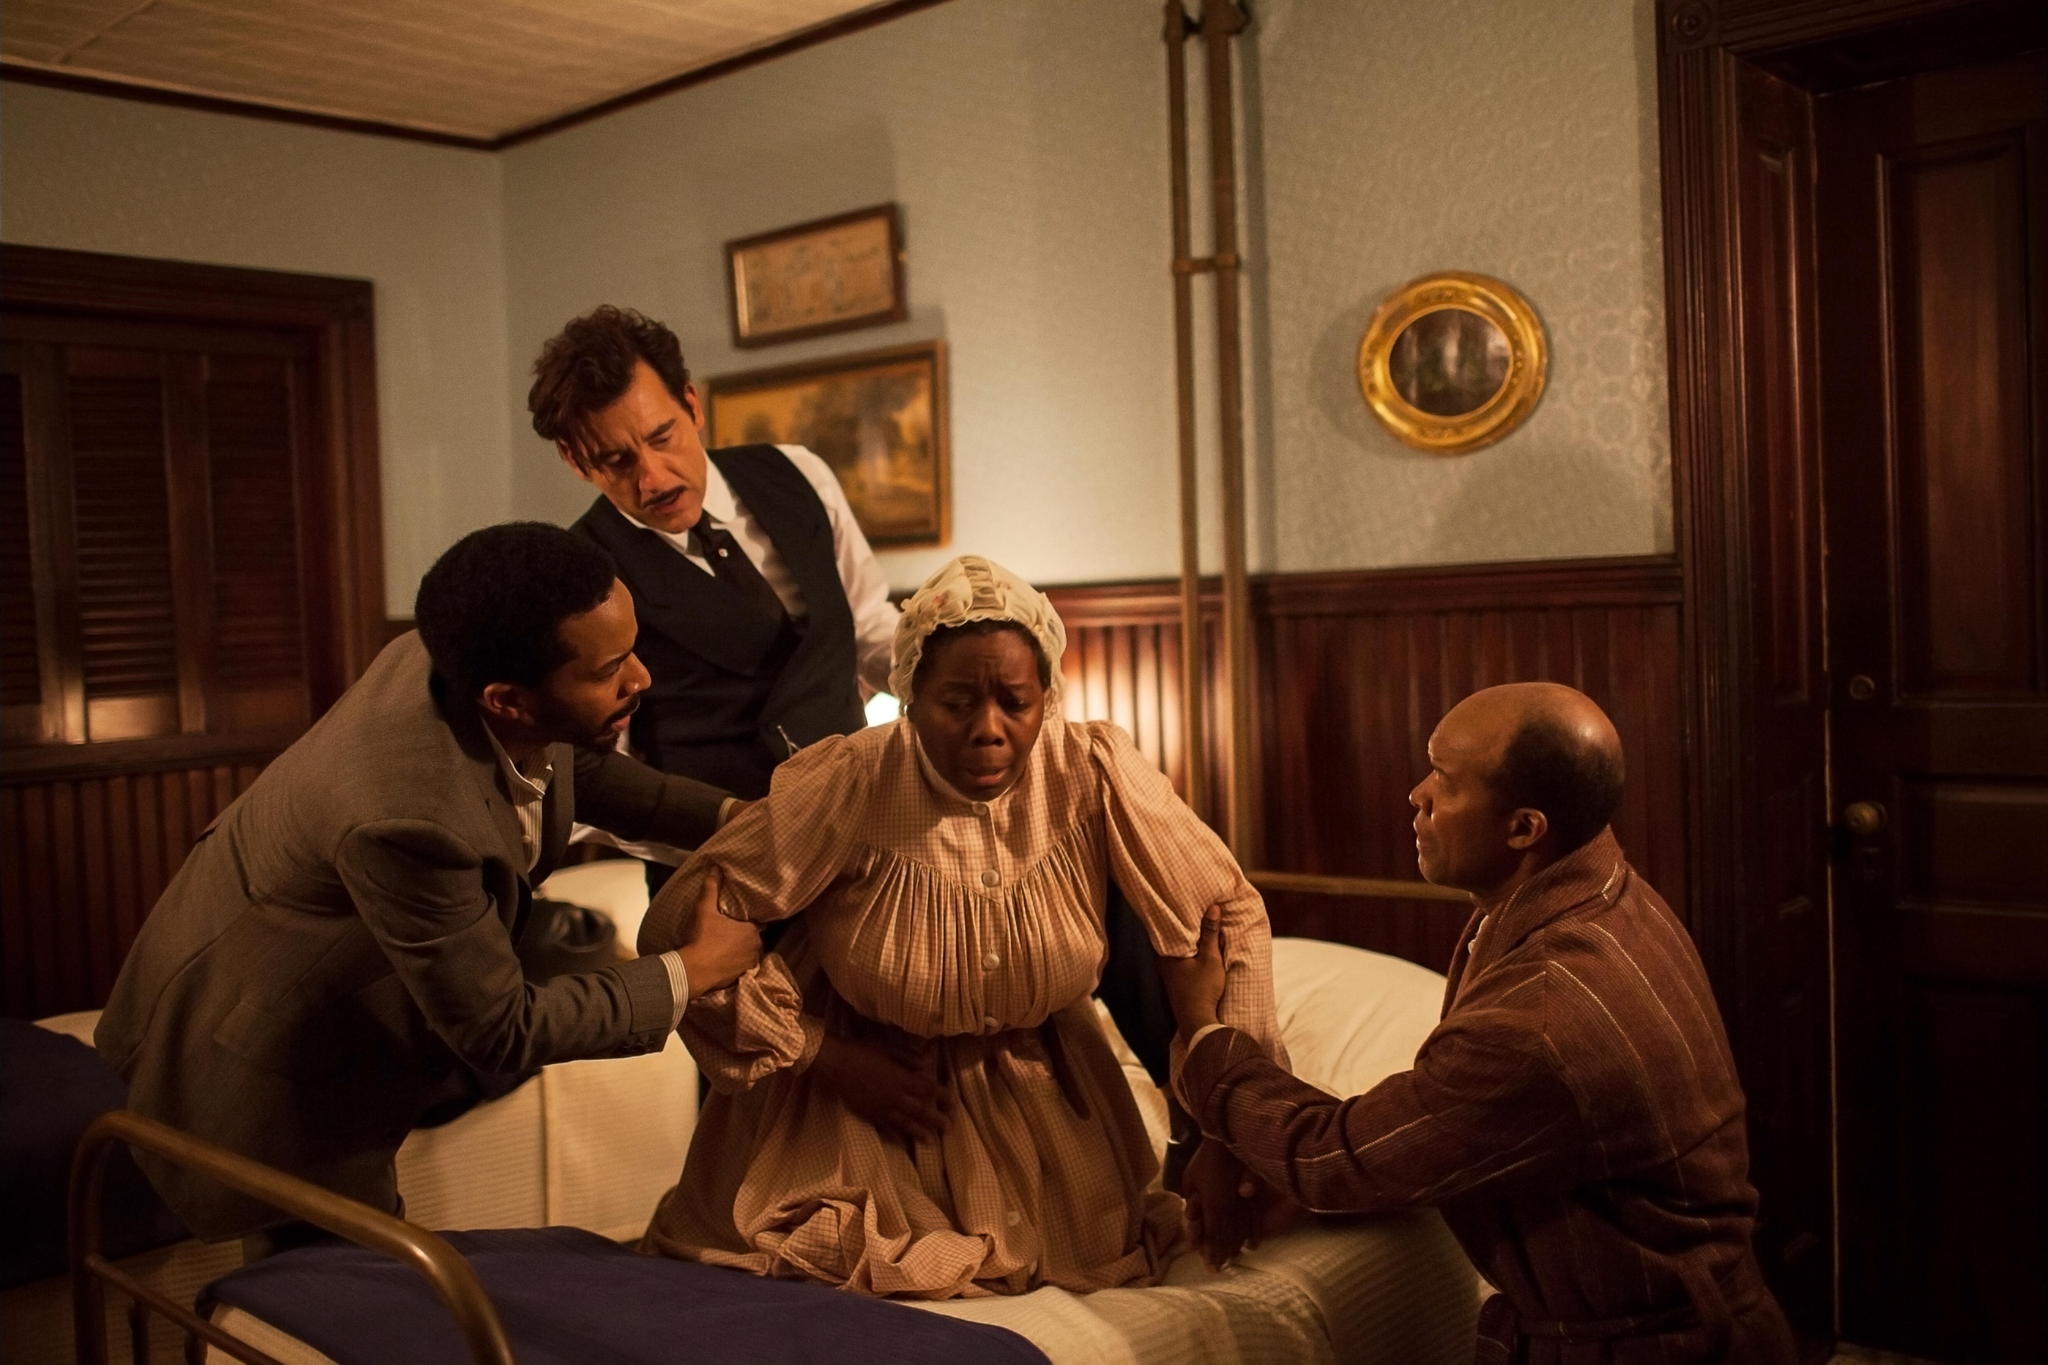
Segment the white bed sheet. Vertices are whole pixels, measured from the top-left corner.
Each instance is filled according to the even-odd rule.
[[[1476,1279],[1461,1250],[1434,1211],[1362,1220],[1307,1221],[1214,1274],[1192,1253],[1179,1258],[1162,1286],[1076,1295],[1048,1287],[1017,1298],[961,1300],[907,1306],[1008,1328],[1036,1344],[1057,1365],[1375,1365],[1450,1365],[1471,1359],[1478,1302]]]

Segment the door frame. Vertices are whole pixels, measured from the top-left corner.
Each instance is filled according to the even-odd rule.
[[[368,280],[201,264],[0,243],[0,279],[9,311],[254,326],[298,332],[311,340],[318,403],[314,419],[325,459],[318,532],[326,561],[339,569],[334,585],[336,649],[342,676],[332,682],[335,695],[361,673],[388,638],[384,600],[381,498],[372,283]]]
[[[2045,28],[2038,6],[1988,0],[1657,0],[1658,84],[1675,532],[1682,576],[1688,920],[1723,1007],[1738,1065],[1745,1075],[1768,1074],[1781,1004],[1769,994],[1782,966],[1768,960],[1774,941],[1759,917],[1771,914],[1756,853],[1758,813],[1745,777],[1759,735],[1764,681],[1754,633],[1766,584],[1746,498],[1774,452],[1757,449],[1743,366],[1743,278],[1738,229],[1740,155],[1735,114],[1738,76],[1746,62],[1809,93],[1949,65],[1997,51],[1998,42],[2037,41]],[[1801,1249],[1807,1265],[1765,1264],[1790,1314],[1810,1337],[1820,1325],[1840,1326],[1838,1170],[1832,1085],[1820,1092],[1775,1097],[1799,1112],[1766,1115],[1781,1139],[1794,1135],[1779,1177],[1824,1180],[1829,1191],[1827,1245]],[[1809,442],[1793,456],[1818,488],[1819,445]],[[1811,366],[1814,340],[1807,328],[1796,363]],[[1817,967],[1830,984],[1835,966],[1824,944]],[[1826,1046],[1834,1047],[1831,991]],[[1775,1191],[1759,1189],[1768,1216]],[[1809,587],[1816,598],[1826,587],[1817,576]],[[1816,599],[1805,619],[1823,620]]]

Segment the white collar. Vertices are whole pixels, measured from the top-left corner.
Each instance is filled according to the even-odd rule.
[[[553,775],[553,767],[546,745],[539,750],[535,760],[538,770],[530,774],[517,766],[487,721],[483,726],[505,781],[506,792],[515,805],[533,804],[543,800]]]
[[[1003,802],[1025,784],[1031,772],[1032,761],[1036,756],[1036,745],[1032,754],[1027,756],[1024,769],[1013,783],[1000,794],[989,798],[971,796],[961,792],[941,775],[925,750],[914,726],[905,717],[896,722],[908,730],[921,772],[927,781],[942,798],[948,798],[979,809]]]

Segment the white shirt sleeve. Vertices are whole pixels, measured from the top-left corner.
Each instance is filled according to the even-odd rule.
[[[857,673],[868,694],[887,690],[899,609],[889,599],[888,584],[855,517],[836,475],[821,457],[800,445],[783,445],[778,448],[813,486],[826,510],[832,526],[836,566],[855,621]]]
[[[1187,1051],[1192,1052],[1197,1045],[1208,1035],[1216,1030],[1229,1026],[1220,1022],[1216,1022],[1204,1026],[1196,1031],[1189,1039]]]
[[[671,950],[660,954],[660,958],[666,968],[672,992],[673,1004],[672,1030],[679,1026],[688,1004],[689,990],[687,971],[679,951]]]
[[[577,822],[573,824],[567,843],[589,843],[613,847],[633,857],[678,868],[690,858],[691,850],[653,840],[638,841],[621,838],[597,827]],[[721,801],[717,822],[721,827],[730,817],[738,798],[728,795]],[[622,734],[618,746],[622,752],[632,753]]]

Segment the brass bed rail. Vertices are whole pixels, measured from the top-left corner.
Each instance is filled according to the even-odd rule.
[[[513,1365],[513,1357],[496,1310],[466,1260],[435,1233],[131,1111],[117,1110],[102,1115],[86,1129],[74,1156],[69,1187],[69,1255],[77,1360],[83,1365],[108,1365],[104,1286],[110,1284],[129,1297],[128,1324],[136,1365],[149,1365],[148,1310],[154,1310],[186,1331],[186,1360],[199,1361],[203,1341],[250,1365],[279,1365],[275,1358],[236,1338],[104,1258],[101,1219],[106,1161],[115,1143],[124,1142],[195,1171],[348,1240],[411,1265],[424,1278],[451,1313],[476,1365]]]

